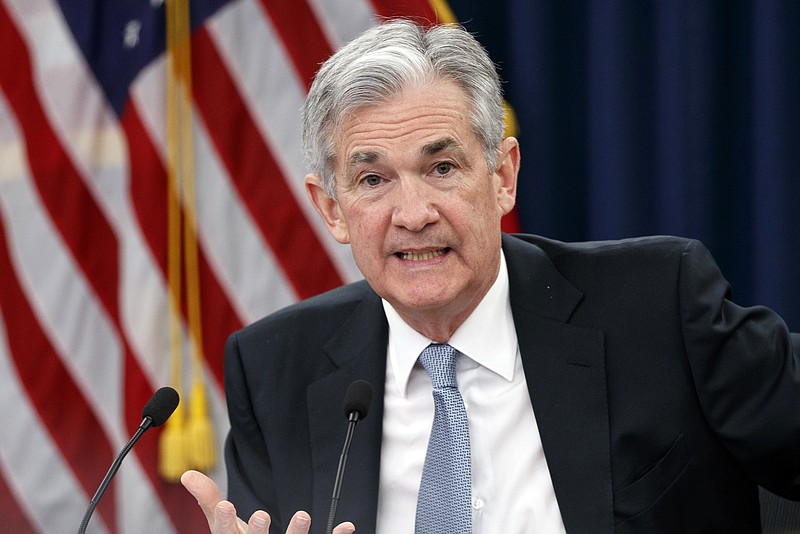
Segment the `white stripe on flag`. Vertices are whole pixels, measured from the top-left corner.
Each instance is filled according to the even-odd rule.
[[[305,90],[296,73],[283,53],[283,47],[270,21],[264,18],[262,9],[252,0],[242,0],[236,4],[236,9],[226,10],[209,23],[210,34],[238,84],[250,112],[278,164],[300,207],[335,263],[344,281],[353,281],[361,278],[348,249],[335,241],[307,198],[304,182],[306,172],[300,145],[301,110],[305,97]]]
[[[314,12],[329,42],[334,50],[348,42],[367,29],[377,23],[377,19],[371,4],[368,0],[308,0],[309,5]]]

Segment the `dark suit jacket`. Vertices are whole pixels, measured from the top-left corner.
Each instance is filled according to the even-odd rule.
[[[800,336],[789,333],[780,318],[765,308],[740,308],[727,299],[729,288],[706,249],[694,241],[663,237],[599,243],[567,244],[533,236],[503,236],[510,281],[511,304],[528,386],[560,509],[568,533],[759,532],[758,484],[789,498],[800,499]],[[304,508],[316,518],[311,531],[323,532],[346,425],[342,404],[346,388],[356,378],[371,382],[376,394],[368,417],[358,425],[350,454],[336,521],[352,520],[360,533],[374,533],[378,488],[385,366],[388,328],[379,297],[362,281],[284,309],[232,335],[226,349],[226,388],[232,427],[226,447],[230,497],[244,518],[260,507],[273,514],[276,534],[295,511]]]

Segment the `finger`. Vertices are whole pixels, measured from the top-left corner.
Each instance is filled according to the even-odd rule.
[[[308,534],[311,523],[311,517],[304,511],[299,511],[295,513],[290,522],[286,534]],[[355,530],[355,526],[349,522],[344,522],[333,529],[332,534],[352,534]]]
[[[268,534],[271,518],[266,512],[258,510],[252,515],[247,526],[247,534]]]
[[[210,526],[214,516],[215,510],[218,503],[224,499],[224,498],[215,482],[203,474],[197,471],[189,470],[182,475],[180,480],[182,484],[195,498],[205,514]]]
[[[222,500],[215,506],[213,517],[214,522],[211,530],[213,534],[238,534],[246,532],[246,525],[237,517],[235,508],[231,502]]]
[[[311,518],[307,512],[303,511],[297,511],[291,519],[288,527],[285,534],[308,534],[311,522]]]
[[[354,525],[350,522],[346,522],[340,524],[333,529],[332,534],[352,534],[356,530]]]

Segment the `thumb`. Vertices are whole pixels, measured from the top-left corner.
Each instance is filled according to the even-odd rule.
[[[198,471],[188,470],[180,478],[182,484],[195,498],[209,521],[213,520],[213,515],[217,504],[225,499],[216,483],[211,479]]]

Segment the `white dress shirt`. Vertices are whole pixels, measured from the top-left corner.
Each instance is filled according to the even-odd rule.
[[[500,272],[497,279],[477,308],[447,342],[463,354],[457,361],[457,378],[469,419],[472,474],[473,534],[559,534],[565,531],[543,450],[522,366],[510,304],[507,268],[502,254]],[[431,341],[406,324],[388,302],[383,301],[389,324],[377,525],[376,534],[413,534],[418,491],[434,413],[431,380],[416,358]]]

